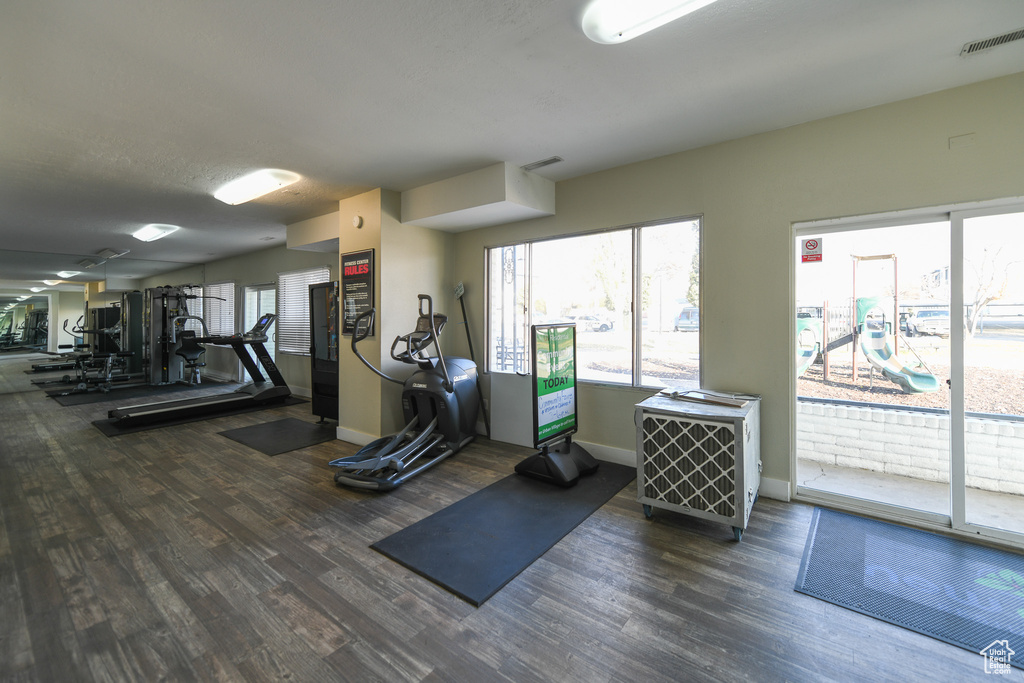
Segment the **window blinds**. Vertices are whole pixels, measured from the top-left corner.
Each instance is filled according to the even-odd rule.
[[[277,305],[278,309],[277,330],[277,343],[279,352],[305,355],[309,355],[310,345],[309,322],[309,285],[330,281],[330,271],[328,267],[319,267],[312,269],[278,274]]]
[[[234,303],[235,287],[233,281],[223,283],[207,284],[203,285],[203,303],[202,314],[206,322],[211,335],[231,335],[236,332],[235,325]]]

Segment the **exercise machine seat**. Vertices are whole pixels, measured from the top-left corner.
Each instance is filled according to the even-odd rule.
[[[182,358],[185,363],[185,367],[190,370],[190,374],[188,384],[200,384],[201,380],[199,368],[205,367],[206,363],[198,361],[205,352],[205,347],[197,342],[195,338],[195,332],[191,330],[185,330],[179,335],[180,345],[175,354]]]

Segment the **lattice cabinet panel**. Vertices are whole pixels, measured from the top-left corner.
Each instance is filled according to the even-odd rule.
[[[644,506],[645,513],[651,517],[656,506],[731,525],[738,541],[747,525],[750,510],[757,495],[760,477],[759,442],[759,400],[749,399],[743,407],[728,407],[654,396],[636,406],[638,487],[638,499]]]

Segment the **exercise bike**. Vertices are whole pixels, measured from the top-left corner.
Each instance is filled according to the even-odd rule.
[[[387,375],[364,358],[356,345],[370,335],[375,315],[375,308],[358,315],[354,323],[351,347],[356,356],[372,371],[386,380],[403,385],[402,404],[406,426],[396,434],[378,439],[365,446],[354,455],[333,460],[328,464],[341,469],[334,476],[336,483],[356,488],[384,491],[391,490],[457,452],[475,438],[479,399],[476,391],[477,367],[473,361],[462,358],[444,358],[437,338],[447,321],[447,315],[433,312],[431,296],[419,294],[419,314],[415,330],[394,340],[390,351],[391,359],[418,366],[418,370],[405,381]],[[437,356],[427,355],[432,344]]]

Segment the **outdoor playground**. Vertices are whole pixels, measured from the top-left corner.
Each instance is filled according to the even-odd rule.
[[[949,315],[948,266],[935,255],[923,259],[907,248],[908,258],[894,254],[843,254],[851,268],[844,284],[835,273],[826,282],[831,296],[817,302],[810,298],[806,281],[797,320],[797,395],[802,397],[948,410],[950,406],[951,334],[964,333],[965,411],[1009,416],[1024,416],[1024,305],[1020,305],[1020,284],[1010,261],[996,269],[991,261],[977,267],[987,255],[975,258],[965,277],[965,307],[961,315]],[[985,286],[999,295],[979,296]]]

